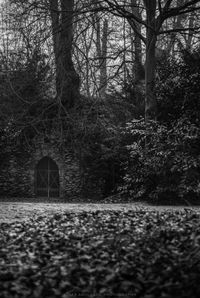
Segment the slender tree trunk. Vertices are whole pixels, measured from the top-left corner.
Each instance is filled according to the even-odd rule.
[[[56,68],[56,82],[57,98],[63,106],[67,109],[69,109],[73,107],[79,99],[79,77],[75,71],[72,59],[72,52],[73,30],[73,16],[74,0],[61,0],[60,2],[57,0],[50,0],[53,39],[54,49]]]
[[[157,115],[157,103],[155,93],[155,82],[156,62],[155,51],[156,47],[156,43],[157,39],[155,27],[156,7],[156,0],[147,0],[145,1],[144,1],[146,8],[147,19],[146,40],[146,52],[145,75],[145,120],[147,121],[150,119],[156,119]]]
[[[189,28],[191,28],[188,33],[188,36],[186,40],[186,48],[189,50],[191,50],[193,35],[194,37],[194,31],[191,29],[194,27],[194,23],[195,19],[194,13],[191,13],[189,19]]]
[[[58,0],[50,0],[50,9],[52,28],[53,47],[54,51],[55,61],[56,67],[57,69],[58,59],[58,48],[60,37],[60,20],[59,22],[60,16],[58,4]]]
[[[105,19],[103,25],[102,37],[101,42],[102,47],[101,50],[100,70],[100,83],[99,88],[100,96],[103,97],[105,96],[107,87],[107,49],[108,31],[108,23],[107,19]]]
[[[139,38],[138,34],[135,34],[134,43],[134,52],[135,56],[134,65],[134,69],[133,73],[134,75],[134,79],[136,83],[140,81],[141,79],[142,60],[142,45],[140,37]],[[141,18],[140,12],[139,11],[139,7],[136,0],[131,0],[132,12],[135,15],[139,18]],[[136,26],[136,30],[141,34],[141,24],[137,23],[134,25]]]
[[[99,69],[100,73],[99,82],[99,95],[104,98],[107,86],[107,62],[106,58],[107,54],[107,49],[108,29],[108,23],[107,19],[104,19],[102,32],[102,36],[101,33],[101,28],[100,21],[97,14],[95,21],[96,29],[96,46],[97,54],[99,62]]]

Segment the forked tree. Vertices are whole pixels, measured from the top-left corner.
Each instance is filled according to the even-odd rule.
[[[158,37],[162,34],[169,34],[173,32],[194,32],[199,30],[199,26],[195,27],[194,22],[190,22],[184,27],[169,27],[165,30],[163,26],[167,21],[176,16],[191,14],[191,12],[200,11],[200,0],[183,1],[169,0],[139,0],[135,1],[131,0],[127,1],[113,0],[106,0],[104,1],[98,0],[98,7],[94,6],[90,8],[85,5],[85,11],[91,10],[95,11],[96,10],[107,11],[113,14],[126,19],[130,25],[138,39],[140,39],[145,45],[145,118],[147,122],[150,119],[156,119],[157,115],[157,103],[155,93],[156,56],[156,48]],[[138,14],[138,6],[143,13]],[[84,14],[84,9],[79,11]]]

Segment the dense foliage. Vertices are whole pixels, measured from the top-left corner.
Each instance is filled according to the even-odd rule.
[[[184,115],[191,121],[195,123],[200,123],[200,70],[200,48],[192,51],[182,51],[179,58],[175,57],[166,57],[163,59],[157,61],[157,73],[156,88],[158,103],[158,119],[162,122],[169,123],[180,118]]]
[[[126,162],[123,165],[125,174],[123,178],[124,182],[119,189],[120,193],[132,198],[143,198],[157,202],[162,200],[180,203],[179,199],[193,201],[200,197],[200,131],[199,127],[200,121],[200,75],[199,68],[200,62],[199,49],[192,52],[183,51],[179,59],[168,57],[164,57],[157,61],[157,75],[156,88],[158,103],[158,122],[150,121],[146,123],[142,120],[135,120],[128,122],[125,128],[122,132],[124,143],[128,153]]]
[[[200,215],[189,210],[159,213],[155,211],[137,210],[139,211],[100,211],[73,213],[58,214],[51,217],[42,216],[33,218],[28,221],[9,224],[1,224],[0,235],[1,248],[0,253],[0,294],[1,298],[20,297],[71,297],[77,295],[85,297],[92,295],[96,297],[119,295],[126,295],[131,292],[130,297],[181,297],[199,297],[200,293],[199,282],[200,268],[199,264],[200,232]]]
[[[161,200],[165,199],[169,200],[174,199],[174,203],[179,198],[185,199],[200,198],[200,130],[198,126],[192,123],[186,118],[182,118],[172,124],[170,128],[157,122],[150,122],[146,124],[143,120],[133,121],[127,124],[124,134],[128,144],[126,149],[129,153],[129,158],[124,165],[125,169],[124,183],[120,188],[121,193],[133,198],[143,198],[157,200]]]

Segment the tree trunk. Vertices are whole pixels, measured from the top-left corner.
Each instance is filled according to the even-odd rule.
[[[156,119],[157,113],[157,103],[155,93],[155,74],[156,62],[155,55],[156,37],[151,34],[149,37],[149,41],[147,45],[146,55],[145,74],[145,118],[146,120],[151,119]]]
[[[104,97],[106,93],[107,85],[107,48],[108,30],[108,23],[107,19],[105,19],[103,25],[102,37],[101,41],[102,46],[101,51],[100,70],[100,83],[99,87],[100,97]]]
[[[57,98],[60,103],[67,109],[72,108],[78,102],[79,98],[79,84],[80,82],[79,77],[75,70],[72,59],[72,53],[73,31],[73,16],[74,0],[61,0],[60,3],[56,0],[50,0],[53,39],[54,49],[56,68],[56,82]]]
[[[134,69],[133,73],[134,75],[134,79],[135,83],[138,83],[142,78],[142,68],[143,70],[142,61],[142,45],[140,37],[139,38],[138,34],[135,34],[134,43],[134,52],[135,56],[134,65]],[[133,14],[139,18],[141,18],[140,12],[139,11],[139,7],[136,0],[131,0],[132,12]],[[141,24],[135,22],[136,29],[141,35]]]
[[[192,29],[194,26],[195,18],[194,13],[191,13],[189,17],[189,28],[191,28],[188,33],[188,35],[186,39],[186,48],[187,50],[191,50],[193,37],[194,35],[194,31]]]
[[[101,29],[100,20],[97,14],[95,19],[96,35],[96,46],[97,54],[99,62],[99,69],[100,73],[99,80],[99,89],[98,87],[100,97],[104,97],[105,95],[106,90],[107,86],[107,62],[106,58],[107,54],[107,49],[108,29],[108,23],[107,19],[104,19],[102,32],[102,36],[101,33]]]
[[[156,119],[157,115],[157,103],[155,93],[155,81],[156,61],[155,52],[157,39],[155,26],[156,20],[155,22],[156,12],[156,0],[147,0],[145,1],[144,1],[146,8],[147,21],[146,36],[146,52],[145,75],[145,120],[147,121],[151,119]]]

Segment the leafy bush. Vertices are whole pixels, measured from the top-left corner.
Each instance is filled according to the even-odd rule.
[[[192,52],[182,51],[180,59],[169,57],[157,62],[157,68],[156,91],[158,102],[159,120],[163,122],[168,123],[182,117],[184,113],[190,120],[197,123],[200,122],[200,103],[199,99],[200,95],[200,48]]]
[[[182,118],[172,124],[171,128],[153,121],[145,124],[144,120],[135,120],[127,124],[123,133],[127,143],[127,149],[129,153],[128,161],[124,165],[124,169],[126,173],[123,179],[123,184],[119,187],[120,193],[137,198],[162,199],[175,199],[173,198],[189,199],[193,197],[199,198],[200,194],[200,129],[185,118]]]

